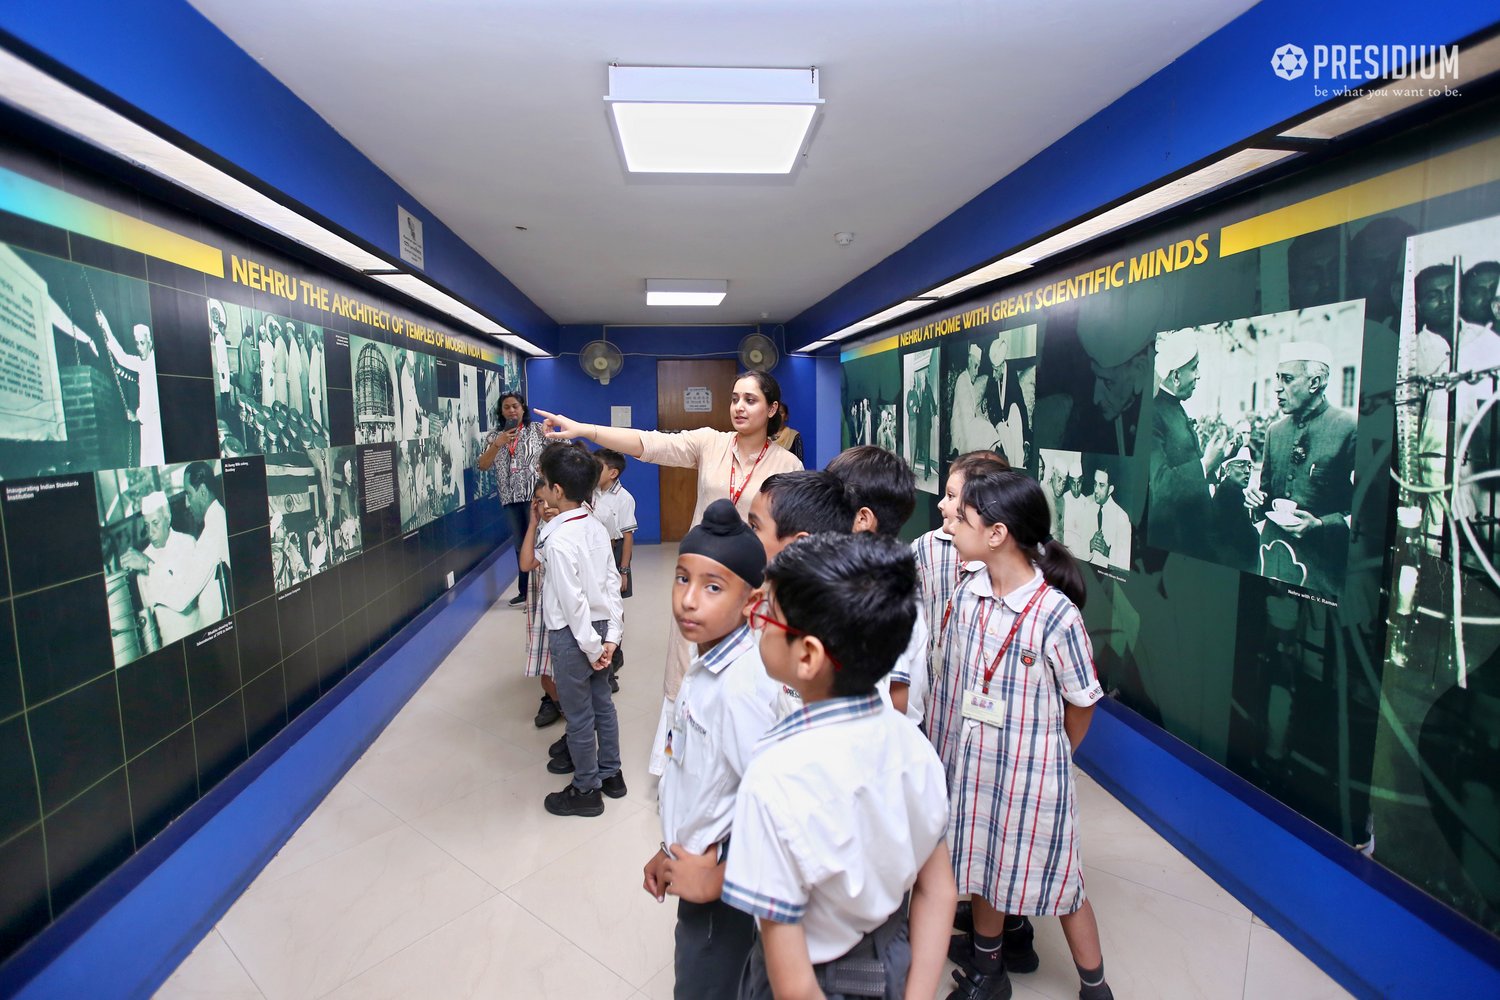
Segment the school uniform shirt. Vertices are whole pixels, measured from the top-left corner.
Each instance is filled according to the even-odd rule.
[[[923,721],[928,691],[928,677],[927,658],[930,642],[928,628],[922,611],[919,606],[912,633],[907,646],[890,671],[876,682],[876,690],[885,704],[894,708],[890,694],[892,681],[908,684],[908,703],[905,715],[912,722],[920,725]],[[786,685],[776,683],[775,714],[778,722],[803,707],[802,698],[796,690]]]
[[[949,611],[949,601],[958,582],[971,568],[962,563],[952,543],[952,537],[939,528],[918,537],[912,544],[917,566],[919,598],[928,628],[928,642],[926,659],[925,696],[921,719],[931,732],[931,723],[927,721],[927,714],[942,695],[941,654],[938,640],[945,618]]]
[[[954,608],[943,643],[944,672],[951,680],[942,703],[933,703],[928,728],[945,766],[952,810],[948,835],[959,891],[982,895],[1005,914],[1057,915],[1075,912],[1084,900],[1069,743],[1063,727],[1064,704],[1088,707],[1103,697],[1081,613],[1061,591],[1046,585],[1039,570],[1030,581],[1000,598],[993,593],[989,572],[972,572],[955,591]],[[984,672],[1001,648],[1018,615],[1042,587],[1046,587],[1023,620],[990,683],[988,695],[1000,703],[1005,724],[997,726],[961,715],[964,690],[982,691]]]
[[[667,764],[658,791],[664,844],[680,843],[689,853],[700,854],[729,835],[737,790],[758,742],[775,723],[774,703],[778,686],[766,673],[759,654],[757,636],[744,624],[707,652],[694,658],[676,700]]]
[[[930,630],[923,610],[919,605],[908,645],[884,681],[887,699],[890,683],[902,683],[908,686],[906,717],[919,725],[923,721],[929,687],[927,659],[930,645]]]
[[[921,868],[942,841],[947,824],[948,803],[941,765],[923,734],[872,694],[816,702],[782,720],[763,737],[740,785],[732,822],[733,835],[722,892],[723,901],[758,918],[803,925],[810,959],[815,965],[838,959],[898,910]]]
[[[636,506],[633,496],[617,481],[607,490],[595,492],[592,505],[595,515],[605,527],[611,540],[620,540],[625,533],[637,531]]]
[[[605,642],[619,642],[622,636],[623,610],[620,594],[620,577],[614,565],[608,536],[603,526],[586,510],[580,508],[559,514],[540,528],[537,539],[546,567],[547,585],[543,593],[543,619],[547,630],[569,628],[585,656],[592,661],[601,656]],[[607,620],[606,634],[601,636],[594,630],[592,622]]]

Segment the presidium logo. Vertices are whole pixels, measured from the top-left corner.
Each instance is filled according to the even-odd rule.
[[[1277,76],[1285,80],[1293,80],[1301,77],[1304,73],[1308,64],[1305,52],[1301,47],[1293,44],[1284,44],[1276,50],[1271,59],[1272,68]]]
[[[1396,96],[1458,96],[1455,85],[1459,79],[1458,46],[1382,44],[1357,45],[1341,44],[1312,46],[1311,55],[1299,45],[1288,43],[1278,47],[1271,56],[1270,65],[1276,76],[1287,81],[1298,80],[1311,71],[1316,96],[1363,96],[1378,92]],[[1422,86],[1424,81],[1443,81],[1440,86]],[[1380,86],[1363,87],[1373,81],[1381,81]]]

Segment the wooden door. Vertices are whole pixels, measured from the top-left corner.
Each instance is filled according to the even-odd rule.
[[[658,360],[658,403],[657,428],[662,431],[675,431],[709,427],[719,430],[733,431],[729,413],[729,402],[737,372],[735,360]],[[697,492],[697,470],[661,467],[659,471],[660,483],[660,529],[663,542],[679,542],[691,527]],[[707,405],[706,411],[688,408]],[[704,389],[709,397],[704,401]]]

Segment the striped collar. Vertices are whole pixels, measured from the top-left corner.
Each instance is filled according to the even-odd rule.
[[[757,644],[755,634],[746,623],[725,637],[707,653],[695,657],[692,666],[700,667],[718,675],[730,663],[745,653],[755,648]]]
[[[827,725],[875,715],[884,710],[885,705],[877,691],[867,695],[838,697],[817,702],[794,711],[770,729],[759,741],[763,744],[778,742],[794,734]]]

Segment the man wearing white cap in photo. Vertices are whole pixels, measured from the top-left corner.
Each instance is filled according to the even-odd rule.
[[[1357,418],[1328,402],[1327,389],[1334,365],[1330,350],[1322,344],[1310,341],[1289,342],[1282,347],[1275,382],[1275,397],[1283,416],[1268,429],[1259,488],[1245,489],[1245,505],[1256,519],[1267,518],[1261,534],[1261,551],[1274,554],[1273,543],[1283,541],[1296,560],[1264,565],[1263,573],[1327,594],[1337,594],[1342,587],[1347,557],[1352,500]]]
[[[210,575],[206,584],[199,572],[195,539],[190,535],[172,529],[170,507],[165,493],[157,491],[146,495],[141,502],[141,512],[148,531],[149,543],[145,550],[127,549],[120,559],[125,569],[138,574],[137,580],[143,605],[155,618],[163,646],[196,632],[200,627],[199,596],[210,586],[217,588],[217,581]]]
[[[1157,335],[1154,368],[1158,388],[1154,398],[1147,540],[1151,546],[1212,560],[1213,542],[1206,532],[1211,518],[1208,476],[1217,472],[1227,441],[1217,436],[1205,444],[1200,441],[1194,422],[1181,405],[1192,396],[1198,382],[1199,350],[1196,330],[1182,330]]]
[[[988,353],[993,373],[977,406],[985,423],[977,427],[976,437],[983,436],[990,426],[991,446],[996,444],[1012,467],[1023,467],[1027,459],[1025,451],[1031,428],[1018,376],[1013,365],[1009,364],[1010,338],[1009,333],[1001,332],[989,346]]]

